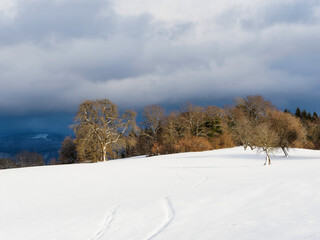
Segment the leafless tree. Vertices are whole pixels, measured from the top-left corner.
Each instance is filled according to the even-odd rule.
[[[172,153],[176,152],[174,147],[177,141],[182,137],[181,134],[181,126],[179,120],[179,113],[177,112],[171,112],[164,120],[164,125],[162,143],[164,145],[163,150],[167,153]]]
[[[199,106],[194,105],[189,103],[185,108],[181,114],[181,123],[186,136],[194,136],[199,137],[206,136],[206,132],[204,126],[207,120],[207,117],[204,108]]]
[[[253,95],[243,98],[238,98],[234,107],[229,110],[230,127],[236,139],[243,145],[245,149],[249,146],[252,150],[255,147],[253,143],[253,137],[256,135],[255,130],[259,129],[259,125],[265,122],[268,117],[268,113],[275,108],[270,101],[266,101],[261,95]]]
[[[280,111],[274,110],[273,110],[269,112],[269,116],[268,120],[270,121],[271,127],[277,134],[278,136],[278,145],[283,151],[286,157],[287,155],[288,157],[288,150],[290,147],[294,147],[296,142],[298,141],[303,142],[305,141],[306,134],[305,129],[304,129],[300,120],[289,113],[285,113]]]
[[[165,114],[165,110],[161,107],[157,105],[149,105],[144,108],[143,115],[144,122],[143,123],[144,127],[144,131],[142,133],[145,137],[146,143],[148,146],[148,155],[151,155],[151,151],[155,143],[157,145],[156,143],[159,142],[164,120]]]
[[[275,109],[275,107],[271,102],[266,100],[260,95],[251,95],[244,98],[237,98],[235,107],[241,110],[249,119],[253,124],[259,124],[267,115],[269,110]]]
[[[145,107],[143,113],[143,117],[144,121],[143,124],[147,130],[146,133],[148,136],[154,140],[156,139],[161,129],[165,115],[165,110],[161,107],[157,105],[150,105]]]
[[[278,149],[278,145],[279,139],[278,134],[273,130],[269,122],[265,122],[256,126],[254,130],[255,133],[253,137],[253,143],[258,149],[260,151],[264,152],[266,155],[265,165],[271,165],[271,161],[270,154]]]
[[[0,169],[3,169],[14,168],[18,167],[16,163],[16,162],[11,159],[7,158],[0,158]]]
[[[231,108],[233,109],[229,109],[229,123],[231,131],[233,134],[235,138],[238,143],[242,144],[245,150],[249,147],[254,150],[253,138],[254,134],[254,125],[246,114],[238,108]]]
[[[23,151],[16,154],[18,155],[15,156],[15,160],[17,164],[18,167],[24,167],[37,166],[41,166],[45,164],[43,157],[43,156],[38,153],[34,152]]]
[[[133,123],[136,114],[132,111],[126,111],[123,115],[119,116],[118,107],[108,99],[101,99],[99,100],[86,100],[80,105],[79,110],[75,118],[75,124],[72,126],[76,134],[76,141],[78,153],[82,159],[85,158],[88,153],[94,154],[95,158],[101,158],[101,160],[106,161],[108,157],[108,152],[121,138],[129,127],[129,125]]]

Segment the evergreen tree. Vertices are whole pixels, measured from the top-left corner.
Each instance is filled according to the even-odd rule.
[[[63,164],[67,164],[76,163],[77,161],[77,157],[76,144],[75,144],[73,139],[69,136],[67,137],[66,137],[62,143],[61,150],[60,148],[59,155],[59,161]]]
[[[309,117],[306,116],[308,115],[306,111],[307,110],[303,110],[301,113],[301,119],[305,120]]]
[[[299,118],[301,118],[301,111],[299,107],[298,106],[295,112],[295,116]]]
[[[319,118],[317,113],[315,112],[313,112],[312,121],[317,121]]]
[[[308,120],[312,120],[312,116],[310,112],[308,112],[306,120],[307,119]]]
[[[284,113],[287,113],[292,114],[290,110],[286,109],[285,108]]]

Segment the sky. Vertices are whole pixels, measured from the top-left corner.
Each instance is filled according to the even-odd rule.
[[[215,105],[231,104],[234,98],[255,94],[261,94],[281,109],[287,108],[293,110],[298,106],[311,111],[320,111],[320,0],[314,0],[129,0],[0,0],[0,136],[22,131],[50,131],[66,133],[79,104],[86,99],[109,98],[122,109],[133,109],[139,112],[145,105],[158,104],[167,108],[177,107],[186,102]]]

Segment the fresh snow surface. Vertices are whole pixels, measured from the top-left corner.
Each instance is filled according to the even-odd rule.
[[[240,147],[235,148],[195,153],[186,153],[144,158],[133,158],[111,161],[104,163],[38,167],[20,169],[0,170],[0,240],[149,240],[153,239],[176,240],[222,240],[226,239],[235,240],[320,240],[320,151],[297,149],[291,150],[288,158],[283,157],[281,151],[272,158],[272,166],[264,167],[264,156],[250,150],[245,151]]]

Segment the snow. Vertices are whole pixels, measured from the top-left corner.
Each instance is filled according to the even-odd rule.
[[[49,134],[37,134],[31,137],[33,139],[47,139],[47,138]]]
[[[235,148],[195,153],[186,153],[152,157],[133,158],[111,161],[104,163],[38,167],[19,169],[0,170],[0,240],[7,240],[83,240],[122,240],[181,239],[186,240],[203,239],[272,240],[276,239],[287,240],[320,240],[320,151],[297,149],[291,150],[287,159],[279,152],[274,156],[270,167],[263,166],[264,156],[250,150],[245,151],[240,147]]]

